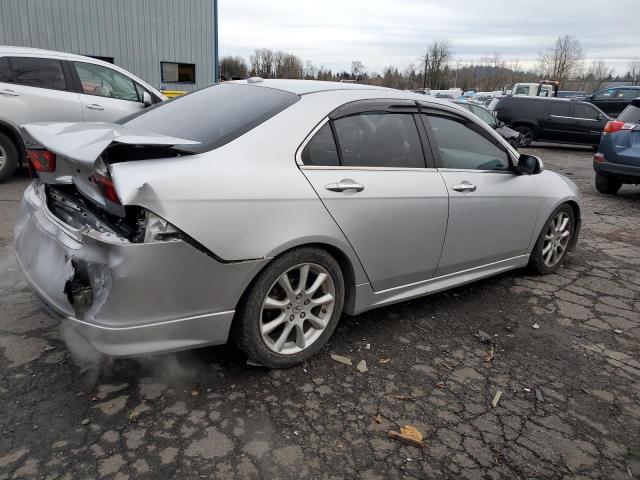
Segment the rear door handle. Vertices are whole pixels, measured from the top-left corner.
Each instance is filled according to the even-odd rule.
[[[89,109],[96,110],[104,110],[104,107],[98,104],[91,104],[87,105],[88,110]]]
[[[19,93],[16,92],[12,90],[6,89],[0,91],[0,94],[7,96],[19,96]]]
[[[350,179],[344,179],[337,183],[327,184],[325,187],[328,191],[341,192],[348,190],[354,190],[357,192],[364,191],[364,185],[358,183]]]
[[[451,188],[456,191],[461,192],[473,192],[478,188],[474,185],[469,183],[461,183],[463,184],[453,185]]]

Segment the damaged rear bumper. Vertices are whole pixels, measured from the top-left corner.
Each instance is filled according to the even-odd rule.
[[[181,240],[175,240],[145,243],[132,243],[113,233],[98,231],[89,227],[75,228],[62,221],[48,209],[43,185],[35,181],[25,192],[15,230],[15,248],[18,262],[30,286],[41,299],[99,351],[110,356],[132,356],[167,352],[226,342],[236,305],[247,285],[267,261],[266,259],[231,263],[221,263]]]

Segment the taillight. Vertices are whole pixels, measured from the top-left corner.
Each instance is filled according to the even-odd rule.
[[[637,125],[633,123],[627,123],[617,120],[612,121],[608,121],[604,128],[604,133],[611,133],[616,132],[622,130],[631,130]]]
[[[91,175],[91,179],[95,184],[103,197],[112,202],[120,204],[120,200],[117,194],[112,178],[107,167],[101,159],[98,159],[95,164],[93,174]]]
[[[606,160],[603,154],[601,153],[596,153],[594,156],[594,161],[600,163],[604,163]]]
[[[56,155],[50,151],[44,150],[27,150],[27,156],[29,164],[32,169],[37,172],[51,172],[55,171],[56,165]]]

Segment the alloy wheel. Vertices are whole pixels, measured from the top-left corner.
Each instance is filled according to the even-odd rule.
[[[267,347],[275,353],[286,355],[296,354],[307,348],[321,336],[329,323],[334,309],[336,293],[332,277],[324,267],[314,263],[304,263],[295,266],[282,274],[272,285],[263,301],[260,316],[260,331],[262,339]]]
[[[531,143],[533,139],[532,137],[532,133],[530,129],[525,127],[526,128],[519,128],[515,129],[519,132],[520,135],[518,139],[518,142],[519,146],[527,146]]]
[[[0,146],[0,170],[3,168],[7,160],[7,156],[6,152],[2,146],[1,144]]]
[[[561,260],[568,246],[571,234],[571,228],[572,228],[570,216],[567,212],[562,211],[555,216],[549,225],[544,238],[542,253],[544,264],[548,267],[552,268]]]

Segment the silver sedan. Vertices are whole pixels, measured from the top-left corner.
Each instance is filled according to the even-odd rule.
[[[333,332],[342,314],[354,315],[370,309],[437,292],[526,265],[543,275],[554,271],[576,243],[580,226],[580,199],[574,182],[544,169],[540,158],[520,154],[471,112],[446,101],[407,92],[362,85],[255,78],[211,87],[142,111],[117,123],[35,123],[22,126],[31,148],[27,155],[36,178],[25,193],[15,232],[16,255],[30,285],[46,304],[101,352],[113,356],[143,355],[225,343],[232,336],[249,358],[269,367],[285,367],[301,362],[318,352]]]

